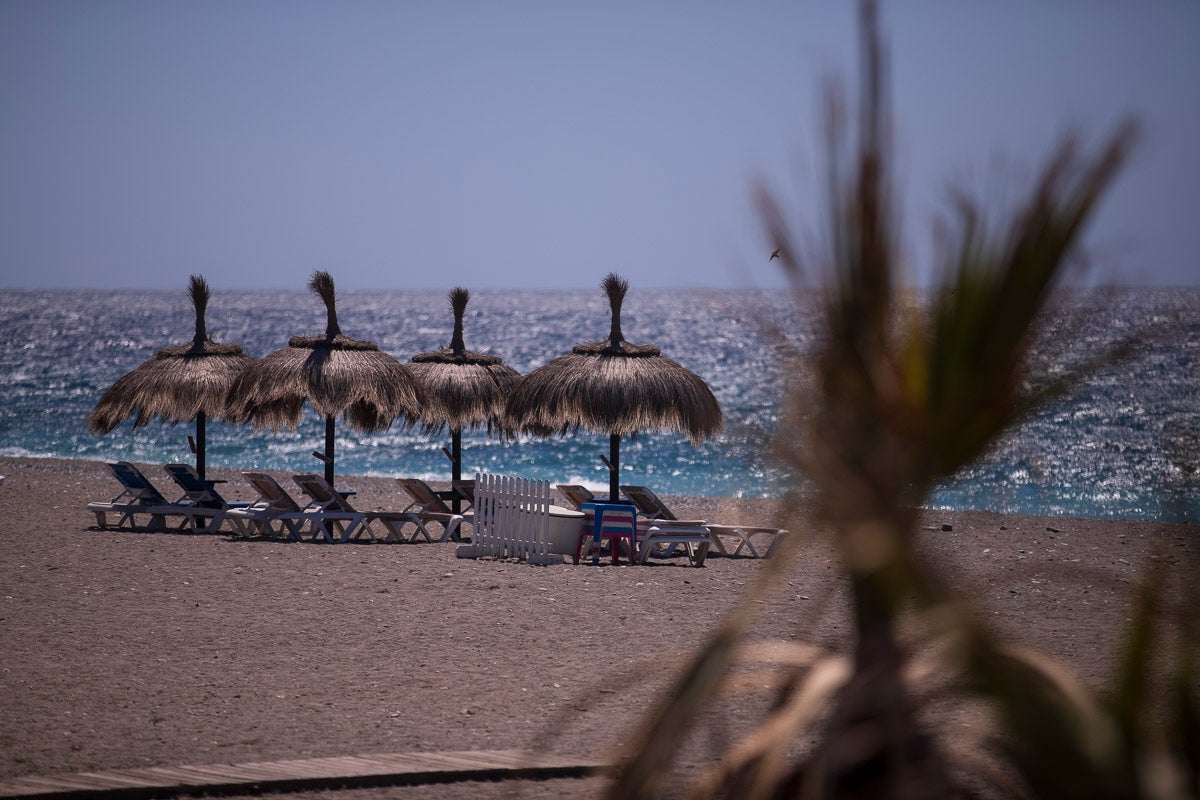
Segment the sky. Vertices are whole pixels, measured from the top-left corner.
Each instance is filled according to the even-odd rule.
[[[831,77],[856,85],[856,3],[837,1],[654,2],[319,0],[0,0],[0,288],[174,288],[201,273],[214,288],[302,288],[314,268],[329,269],[340,288],[593,287],[611,270],[640,286],[771,287],[782,283],[751,199],[757,182],[777,193],[801,231],[817,231],[822,167],[820,86]],[[1062,135],[1074,129],[1095,143],[1130,114],[1142,125],[1140,145],[1096,215],[1085,242],[1103,281],[1144,285],[1200,284],[1200,3],[1191,0],[1010,0],[905,0],[880,4],[891,68],[896,160],[907,256],[919,278],[927,264],[928,233],[952,185],[964,185],[985,197],[1016,195]]]

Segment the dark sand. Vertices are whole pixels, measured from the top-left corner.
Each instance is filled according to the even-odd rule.
[[[713,556],[698,570],[679,557],[644,567],[551,566],[455,559],[453,544],[314,544],[234,539],[230,536],[97,531],[85,504],[114,496],[117,486],[101,463],[0,457],[0,518],[5,522],[0,557],[0,778],[157,765],[224,763],[389,752],[533,748],[592,756],[610,753],[659,694],[675,666],[702,642],[721,616],[755,579],[766,562]],[[1105,686],[1126,621],[1131,591],[1149,559],[1158,558],[1189,581],[1198,580],[1194,531],[1181,525],[928,511],[921,543],[997,628],[1068,663],[1093,685]],[[801,521],[788,521],[803,546],[775,592],[761,598],[753,638],[806,641],[828,647],[845,646],[849,628],[837,563],[824,536]],[[323,797],[596,796],[603,778],[342,790]],[[723,698],[684,749],[684,780],[750,721],[768,698],[764,693]],[[678,512],[719,522],[770,522],[775,509],[769,502],[667,497]],[[344,477],[362,508],[399,508],[407,501],[393,480]],[[230,499],[254,499],[238,472],[214,469]],[[165,489],[170,485],[159,467],[146,466],[147,474]]]

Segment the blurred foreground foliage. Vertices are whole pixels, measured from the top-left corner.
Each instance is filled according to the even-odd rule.
[[[1132,123],[1118,129],[1092,153],[1073,137],[1063,141],[1043,168],[1020,208],[1001,224],[989,224],[978,204],[960,196],[940,233],[937,265],[942,281],[925,305],[900,286],[895,207],[891,193],[885,67],[873,2],[862,2],[863,87],[856,136],[848,133],[843,103],[831,92],[828,114],[828,216],[823,258],[810,258],[771,194],[759,192],[760,215],[797,292],[825,291],[822,342],[799,370],[777,446],[783,458],[803,471],[817,488],[817,523],[832,530],[850,591],[856,637],[852,652],[841,654],[795,643],[747,645],[743,636],[755,604],[803,544],[795,532],[646,719],[608,791],[612,798],[651,798],[667,792],[694,797],[935,798],[988,794],[1059,798],[1181,798],[1200,794],[1200,725],[1195,624],[1180,613],[1174,630],[1162,630],[1163,574],[1150,571],[1134,604],[1121,667],[1103,696],[1045,655],[1001,640],[916,552],[917,513],[933,487],[982,455],[1007,431],[1099,367],[1132,355],[1138,338],[1127,338],[1069,364],[1048,357],[1037,335],[1091,214],[1125,161],[1135,135]],[[779,685],[777,700],[755,728],[687,789],[667,783],[672,757],[707,705],[732,685],[733,667],[750,663],[773,670]],[[930,674],[995,711],[1000,766],[922,726],[919,704],[931,701],[912,687]],[[1165,682],[1154,682],[1152,661],[1169,643],[1172,667]],[[901,622],[916,618],[925,635],[918,649],[901,640]],[[1197,587],[1178,587],[1193,594],[1180,608],[1198,608]]]

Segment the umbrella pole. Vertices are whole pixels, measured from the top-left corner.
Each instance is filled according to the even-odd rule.
[[[335,455],[334,444],[334,437],[335,423],[333,415],[327,415],[325,425],[325,479],[332,487],[334,483],[334,459]]]
[[[461,480],[461,431],[455,430],[452,433],[452,443],[451,447],[452,455],[452,481],[456,482]],[[455,489],[452,501],[452,509],[453,513],[457,514],[461,513],[461,498]]]
[[[197,415],[195,420],[196,428],[196,471],[202,481],[206,479],[206,463],[205,452],[206,430],[206,417],[205,412],[201,411]]]
[[[609,458],[610,466],[610,502],[614,503],[618,502],[619,496],[619,472],[620,468],[619,455],[619,451],[620,435],[610,435],[610,454]]]

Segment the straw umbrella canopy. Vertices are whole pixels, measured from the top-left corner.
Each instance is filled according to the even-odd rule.
[[[541,435],[584,429],[609,436],[610,502],[619,497],[619,446],[621,437],[648,430],[684,433],[695,446],[720,430],[724,422],[719,403],[703,379],[662,354],[656,346],[626,343],[621,332],[620,313],[628,282],[611,273],[601,282],[612,309],[609,339],[577,345],[568,353],[529,373],[510,394],[506,408],[508,424],[515,430]]]
[[[207,336],[205,317],[210,291],[203,277],[194,274],[190,278],[189,292],[195,311],[195,332],[191,343],[169,347],[158,351],[153,357],[119,379],[105,393],[89,417],[90,430],[99,435],[107,434],[135,413],[133,427],[141,427],[156,417],[173,425],[183,421],[195,421],[196,429],[195,444],[196,470],[203,479],[206,468],[206,421],[208,417],[227,418],[225,403],[227,393],[239,374],[254,361],[237,344],[218,344]]]
[[[502,422],[507,395],[522,377],[516,370],[503,364],[500,357],[472,352],[465,348],[463,333],[463,318],[469,295],[468,289],[456,287],[448,294],[454,318],[453,334],[448,349],[415,355],[410,368],[421,384],[426,399],[421,421],[429,433],[447,426],[451,433],[452,481],[461,479],[461,434],[464,429],[475,429],[485,426],[490,434],[495,426]],[[460,500],[456,497],[453,501],[454,512],[460,511]]]
[[[333,485],[335,460],[335,420],[339,416],[358,430],[369,433],[385,429],[401,416],[410,424],[418,420],[422,405],[422,391],[408,368],[370,342],[358,340],[342,334],[337,319],[333,278],[325,271],[315,271],[308,285],[326,305],[327,323],[325,335],[291,337],[288,347],[271,353],[245,370],[230,389],[228,403],[231,417],[239,422],[252,422],[256,427],[295,428],[300,424],[304,402],[310,403],[325,420],[325,443],[323,460],[326,481]]]

